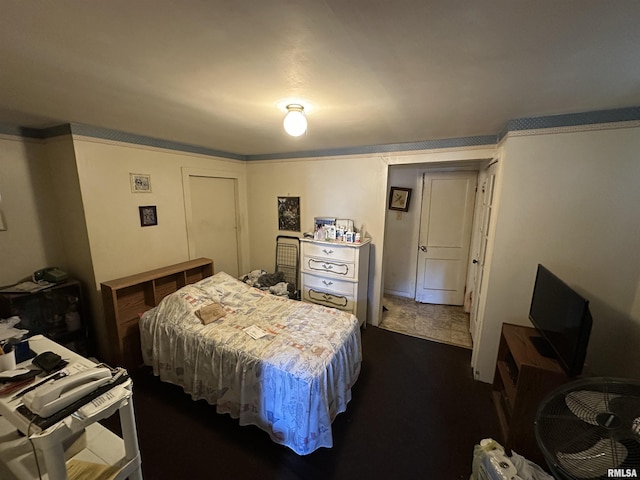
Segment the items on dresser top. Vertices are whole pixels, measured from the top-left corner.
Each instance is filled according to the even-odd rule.
[[[318,241],[334,241],[352,243],[356,243],[360,242],[362,238],[366,237],[364,229],[364,224],[360,229],[360,231],[356,231],[353,220],[347,219],[338,219],[330,217],[315,217],[314,222],[314,233],[304,233],[304,238],[312,238]]]

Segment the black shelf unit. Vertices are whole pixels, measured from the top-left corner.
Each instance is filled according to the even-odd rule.
[[[82,287],[79,281],[71,279],[42,290],[32,293],[0,293],[0,318],[6,318],[17,316],[21,319],[15,327],[29,330],[29,335],[41,334],[61,345],[82,355],[91,355],[87,317],[83,299]]]

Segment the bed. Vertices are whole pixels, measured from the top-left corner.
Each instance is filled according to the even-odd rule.
[[[239,420],[240,425],[254,425],[267,432],[274,442],[287,446],[299,455],[306,455],[320,448],[333,446],[331,425],[335,417],[345,410],[351,398],[351,389],[358,377],[361,365],[361,337],[356,317],[346,312],[276,296],[250,286],[224,272],[220,272],[167,295],[159,304],[142,315],[139,320],[142,359],[161,380],[181,386],[195,400],[203,399],[215,406],[218,413],[226,413]],[[219,305],[226,315],[204,326],[198,315],[208,307]]]

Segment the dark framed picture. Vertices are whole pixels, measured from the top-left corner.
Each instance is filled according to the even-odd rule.
[[[157,225],[157,213],[156,206],[139,206],[140,223],[142,227],[149,226],[153,226]]]
[[[300,230],[300,197],[278,197],[278,226],[279,230],[299,232]]]
[[[407,212],[409,208],[410,201],[412,188],[396,187],[391,187],[389,199],[389,204],[388,209],[393,210]]]

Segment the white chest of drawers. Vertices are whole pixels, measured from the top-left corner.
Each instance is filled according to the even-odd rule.
[[[301,239],[301,276],[302,300],[308,302],[336,308],[353,313],[357,318],[361,326],[366,322],[367,312],[368,280],[370,239],[366,239],[360,243],[347,243],[341,242],[319,241],[308,239]]]

